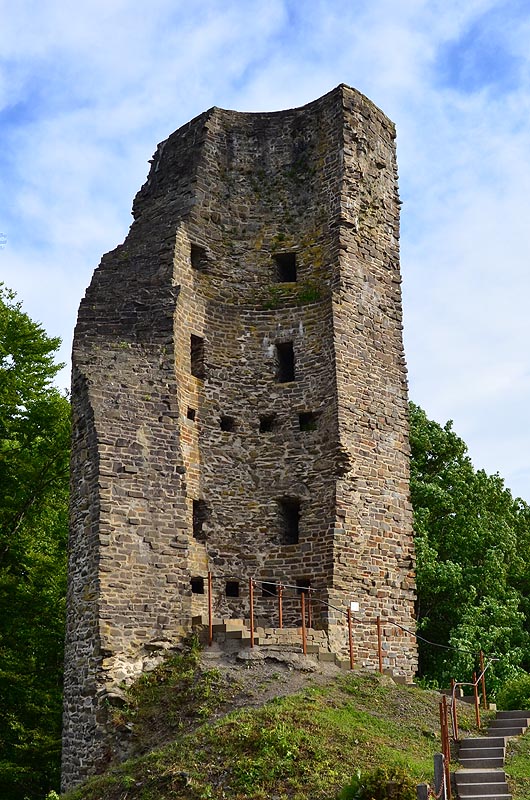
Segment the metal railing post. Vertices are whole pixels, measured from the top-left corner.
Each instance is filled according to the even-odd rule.
[[[481,726],[480,709],[478,690],[478,682],[476,672],[473,672],[473,681],[474,699],[475,707],[476,723],[479,730]]]
[[[349,648],[350,668],[352,671],[354,667],[353,648],[352,623],[351,608],[349,608],[347,613],[348,617],[348,630]]]
[[[450,748],[449,733],[448,718],[447,703],[447,699],[444,694],[442,697],[442,715],[443,719],[444,741],[444,755],[446,759],[448,764],[450,763]]]
[[[212,607],[213,609],[212,590],[212,574],[209,570],[207,579],[208,591],[208,643],[211,648],[213,641],[213,614]]]
[[[301,605],[302,627],[302,650],[304,655],[308,654],[307,653],[306,631],[305,610],[305,594],[303,591],[301,594]]]
[[[479,658],[480,658],[481,681],[482,689],[482,695],[483,709],[487,711],[488,705],[487,707],[486,688],[485,677],[484,658],[484,654],[481,649]]]
[[[452,717],[453,736],[454,742],[459,741],[458,719],[456,691],[454,689],[452,697],[451,713]]]
[[[380,616],[377,616],[377,627],[378,649],[378,655],[379,671],[382,675],[383,672],[382,653],[382,639],[381,624],[381,620]]]
[[[253,580],[251,577],[249,580],[249,593],[250,615],[250,647],[253,648],[254,646],[254,591]]]

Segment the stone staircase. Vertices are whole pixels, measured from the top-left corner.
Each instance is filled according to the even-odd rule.
[[[527,729],[530,719],[530,711],[500,711],[489,725],[489,732],[487,736],[461,740],[459,751],[459,761],[461,768],[454,772],[457,795],[460,800],[511,800],[504,770],[506,738],[522,735]]]
[[[276,650],[288,650],[294,653],[302,654],[302,628],[275,628],[256,625],[254,631],[254,644],[256,648],[264,648],[272,654]],[[213,618],[212,623],[213,640],[226,651],[233,652],[244,647],[250,646],[250,621],[241,619],[219,619]],[[349,657],[343,654],[332,652],[329,646],[329,642],[325,631],[306,628],[306,649],[307,655],[321,662],[333,663],[340,668],[346,670],[350,668]],[[204,615],[192,617],[192,628],[198,633],[201,643],[206,644],[208,637],[208,617]]]

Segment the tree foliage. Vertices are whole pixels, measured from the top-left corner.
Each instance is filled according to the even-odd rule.
[[[0,796],[15,800],[38,797],[58,784],[60,733],[67,525],[70,410],[68,401],[51,384],[61,365],[53,363],[59,340],[47,336],[41,326],[26,315],[12,293],[0,284],[0,708]]]
[[[454,432],[450,421],[443,427],[430,420],[420,408],[411,403],[411,496],[414,514],[415,540],[417,556],[417,613],[420,635],[431,641],[454,649],[440,649],[420,642],[420,673],[445,685],[453,677],[469,681],[479,651],[500,658],[489,670],[490,686],[494,688],[501,682],[530,664],[530,652],[528,622],[529,554],[530,509],[521,499],[514,499],[498,475],[488,475],[482,470],[475,471],[464,443]]]

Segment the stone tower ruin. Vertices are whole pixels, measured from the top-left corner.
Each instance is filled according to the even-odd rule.
[[[256,580],[255,614],[264,621],[274,616],[276,584],[309,587],[315,592],[314,625],[326,632],[330,649],[346,649],[345,612],[354,601],[356,662],[377,667],[376,617],[395,623],[385,643],[385,667],[410,679],[416,668],[415,641],[405,629],[413,628],[414,581],[411,512],[408,494],[408,438],[406,372],[402,342],[399,254],[399,205],[393,124],[364,96],[343,84],[308,106],[276,113],[242,113],[212,108],[179,129],[157,147],[147,180],[133,202],[134,221],[125,242],[102,258],[80,307],[73,348],[73,488],[65,678],[64,787],[71,787],[102,767],[107,756],[104,702],[116,685],[139,674],[156,649],[175,642],[189,629],[192,616],[206,611],[205,581],[212,572],[214,615],[225,618],[249,616],[249,577]],[[298,604],[286,600],[285,625],[299,625]]]

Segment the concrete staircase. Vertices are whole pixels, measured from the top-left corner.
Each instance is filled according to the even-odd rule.
[[[457,793],[459,800],[511,800],[504,770],[506,740],[510,737],[522,735],[527,729],[530,719],[530,711],[501,711],[489,725],[489,732],[487,736],[461,740],[458,760],[463,767],[455,772],[455,780]]]

